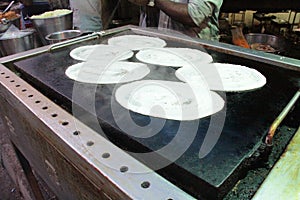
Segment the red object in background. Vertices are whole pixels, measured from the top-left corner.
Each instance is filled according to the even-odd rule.
[[[233,44],[246,48],[250,48],[250,46],[244,36],[242,32],[242,28],[241,27],[237,27],[231,30],[232,36],[232,40]]]

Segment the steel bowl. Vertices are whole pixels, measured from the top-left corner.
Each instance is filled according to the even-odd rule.
[[[64,41],[67,40],[75,38],[80,36],[83,33],[79,30],[66,30],[62,31],[56,32],[50,34],[45,37],[47,41],[51,44]]]
[[[254,33],[248,33],[250,34],[246,34],[245,37],[249,45],[256,44],[269,45],[276,50],[275,51],[271,53],[281,53],[285,52],[286,48],[286,43],[285,39],[278,36],[268,34]]]

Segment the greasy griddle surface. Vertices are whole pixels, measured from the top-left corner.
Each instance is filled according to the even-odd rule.
[[[72,112],[72,100],[81,110],[82,116],[81,120],[89,124],[89,120],[86,120],[90,114],[86,105],[90,102],[91,96],[95,97],[95,109],[97,113],[97,117],[109,139],[122,148],[135,152],[160,149],[169,143],[177,133],[179,125],[183,125],[186,127],[191,127],[199,122],[199,128],[195,139],[186,152],[175,162],[175,166],[172,171],[163,172],[165,176],[170,175],[170,179],[180,185],[188,185],[192,191],[196,191],[202,193],[206,193],[205,186],[197,183],[208,183],[208,187],[217,188],[221,186],[229,177],[235,173],[239,173],[239,170],[233,171],[239,167],[244,159],[253,151],[263,138],[272,122],[288,102],[296,90],[287,78],[279,71],[275,67],[241,58],[236,57],[215,52],[209,52],[213,57],[215,62],[220,62],[240,64],[250,67],[255,68],[266,76],[268,83],[263,88],[248,92],[234,93],[226,93],[226,99],[227,103],[226,108],[221,112],[226,112],[225,124],[221,136],[212,151],[204,159],[199,159],[199,151],[206,133],[211,121],[211,117],[193,121],[183,122],[168,120],[161,131],[153,137],[144,139],[135,137],[131,137],[120,131],[117,126],[111,111],[111,102],[118,106],[114,98],[113,94],[118,85],[110,85],[96,86],[91,84],[77,83],[76,87],[82,91],[83,98],[79,100],[72,97],[74,81],[69,79],[65,74],[66,67],[79,62],[69,57],[69,51],[80,45],[76,45],[51,53],[47,53],[14,63],[16,68],[20,72],[22,77],[32,84],[50,98],[67,109],[68,111]],[[177,81],[174,68],[151,66],[151,73],[144,79],[156,79],[173,80]],[[139,125],[147,125],[149,122],[149,117],[131,112],[132,117]],[[168,46],[186,47],[186,45],[167,40]],[[121,119],[126,112],[120,105],[118,117]],[[187,138],[192,130],[186,129]],[[173,180],[175,176],[181,177],[185,177],[178,180]],[[214,116],[221,116],[219,112]],[[214,193],[207,196],[216,196]],[[136,145],[135,141],[142,146]]]

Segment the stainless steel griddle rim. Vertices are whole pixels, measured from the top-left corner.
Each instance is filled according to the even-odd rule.
[[[43,53],[52,52],[58,49],[60,49],[71,45],[90,40],[96,39],[100,38],[102,33],[100,32],[98,33],[94,33],[83,36],[69,40],[54,44],[45,46],[19,53],[0,58],[0,63],[4,64],[7,63],[13,62],[31,57],[36,56]]]
[[[197,38],[193,38],[179,34],[171,34],[170,32],[166,33],[157,29],[149,28],[143,28],[136,26],[132,25],[124,26],[99,32],[92,33],[88,35],[77,38],[59,43],[38,48],[24,52],[5,57],[0,59],[0,63],[7,63],[23,59],[29,57],[47,52],[49,52],[74,44],[111,35],[119,33],[130,30],[138,34],[148,35],[153,36],[160,37],[176,41],[184,42],[188,44],[199,45],[206,49],[216,51],[222,53],[252,60],[268,64],[287,69],[296,71],[300,72],[300,60],[292,58],[254,50],[248,49],[233,45],[219,42],[215,41],[204,40]]]
[[[18,101],[48,128],[53,134],[46,134],[42,136],[47,140],[51,142],[56,149],[93,184],[101,188],[98,177],[107,180],[115,186],[116,190],[120,191],[130,198],[135,199],[194,199],[194,198],[151,170],[128,154],[111,143],[72,116],[31,86],[3,65],[0,63],[0,80],[1,88],[6,90]],[[74,159],[74,155],[80,156],[81,164],[78,163],[78,159]],[[150,184],[149,188],[143,188],[143,183]],[[103,156],[103,154],[110,155],[106,160]],[[53,118],[53,113],[57,113],[57,117]],[[72,134],[77,130],[80,134]],[[121,169],[129,169],[125,173]],[[34,102],[39,99],[39,104]],[[134,173],[136,172],[147,172],[145,173]],[[82,165],[83,160],[86,165]],[[90,169],[87,171],[86,166]]]
[[[69,40],[57,43],[50,45],[44,46],[26,51],[18,53],[4,57],[0,58],[0,63],[4,64],[14,62],[41,54],[55,51],[55,50],[70,46],[71,45],[95,39],[98,39],[102,37],[114,34],[128,30],[130,30],[130,25],[126,26],[120,27],[119,28],[111,29],[104,31],[91,33],[86,35]]]
[[[159,37],[163,38],[167,38],[171,40],[183,42],[190,44],[202,46],[206,49],[216,51],[222,53],[252,60],[272,65],[291,70],[300,71],[300,60],[283,56],[278,55],[250,49],[248,49],[233,45],[219,42],[215,41],[204,40],[197,38],[192,38],[185,36],[180,36],[180,34],[167,34],[162,31],[156,29],[146,28],[142,28],[135,26],[128,26],[132,31],[138,34],[150,35]]]

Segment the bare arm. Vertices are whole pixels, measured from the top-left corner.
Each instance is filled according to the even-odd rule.
[[[167,0],[155,0],[155,4],[158,8],[164,12],[173,19],[185,25],[193,26],[197,26],[196,25],[190,16],[188,12],[188,4],[182,3],[178,3]]]
[[[197,26],[196,25],[193,21],[188,12],[188,4],[182,3],[176,3],[169,0],[155,0],[155,6],[159,9],[166,13],[168,16],[177,21],[185,25],[193,26]],[[130,2],[138,5],[145,6],[146,6],[149,1],[150,0],[127,0]]]

